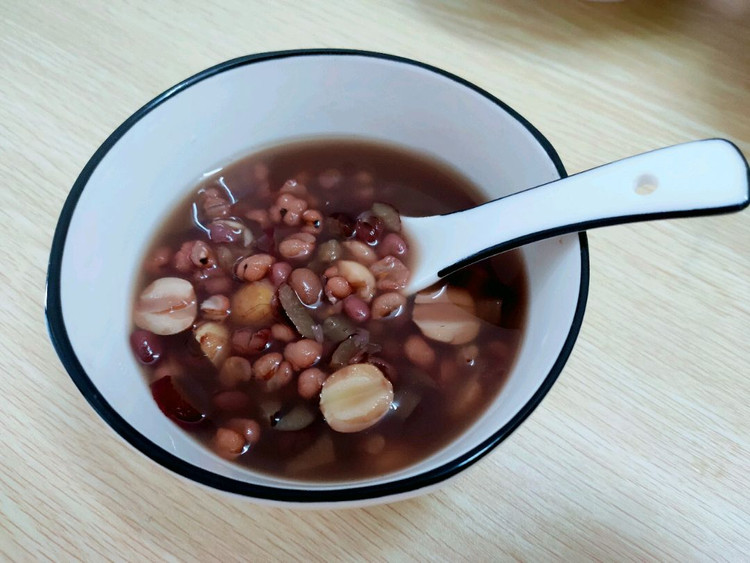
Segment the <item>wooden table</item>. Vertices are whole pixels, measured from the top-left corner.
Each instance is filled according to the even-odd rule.
[[[742,560],[750,554],[750,213],[621,227],[591,232],[591,289],[584,327],[572,357],[555,387],[527,422],[487,458],[437,493],[392,505],[338,512],[295,512],[261,507],[200,488],[173,476],[123,443],[89,407],[61,366],[47,338],[43,316],[45,272],[51,238],[61,206],[77,174],[104,138],[134,110],[181,79],[222,60],[253,52],[306,47],[350,47],[394,53],[441,66],[491,91],[531,120],[555,145],[570,173],[660,146],[706,137],[727,137],[750,156],[750,3],[746,0],[627,0],[622,3],[590,3],[574,0],[312,2],[84,1],[0,1],[0,157],[2,252],[0,491],[0,560],[123,560],[447,560]]]

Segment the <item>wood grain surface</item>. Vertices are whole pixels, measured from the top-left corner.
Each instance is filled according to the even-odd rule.
[[[0,559],[15,561],[470,560],[596,560],[741,561],[750,558],[750,213],[609,228],[591,233],[591,290],[584,326],[572,357],[555,387],[526,423],[489,456],[437,493],[400,503],[366,509],[320,512],[264,508],[198,487],[171,474],[125,445],[91,409],[61,366],[47,338],[43,310],[48,252],[60,208],[77,174],[107,135],[142,104],[187,76],[226,59],[254,52],[307,47],[348,47],[390,52],[440,66],[486,88],[531,120],[553,143],[570,173],[660,146],[706,137],[727,137],[750,155],[750,3],[746,0],[629,0],[619,3],[591,3],[574,0],[416,0],[268,2],[173,0],[158,1],[0,0],[0,219],[1,239],[0,392]]]

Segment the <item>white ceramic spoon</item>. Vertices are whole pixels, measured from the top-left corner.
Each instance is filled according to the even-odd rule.
[[[410,294],[429,286],[450,273],[486,257],[538,240],[598,227],[639,221],[705,215],[738,211],[748,206],[750,173],[747,162],[738,148],[727,140],[712,139],[673,146],[631,157],[498,199],[470,209],[445,215],[425,217],[402,217],[402,228],[411,246],[412,271],[410,281],[404,293]]]

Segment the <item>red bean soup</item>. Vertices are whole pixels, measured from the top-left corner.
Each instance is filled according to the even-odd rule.
[[[160,409],[168,418],[217,454],[258,472],[301,481],[357,480],[402,469],[438,451],[477,420],[502,388],[520,345],[527,304],[527,282],[520,252],[511,251],[465,269],[413,297],[400,294],[409,277],[409,243],[400,233],[400,215],[434,215],[475,206],[478,194],[471,183],[444,165],[401,148],[355,140],[318,140],[284,145],[248,156],[204,177],[167,220],[156,235],[143,260],[134,298],[131,346]]]

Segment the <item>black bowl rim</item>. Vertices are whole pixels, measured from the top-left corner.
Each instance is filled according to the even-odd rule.
[[[415,66],[436,73],[478,93],[511,115],[533,135],[552,161],[561,177],[568,176],[561,160],[549,141],[520,114],[491,94],[466,80],[436,67],[403,57],[376,52],[346,49],[303,49],[261,53],[236,58],[211,67],[190,77],[162,93],[139,109],[117,128],[101,145],[87,163],[76,180],[63,206],[53,238],[47,276],[45,314],[50,338],[63,365],[76,386],[96,412],[129,444],[157,463],[186,478],[222,491],[274,502],[336,504],[401,495],[434,485],[457,474],[480,459],[511,434],[536,408],[555,382],[571,353],[582,323],[588,294],[589,280],[589,258],[586,232],[579,233],[581,264],[580,288],[574,316],[568,335],[551,370],[535,393],[512,419],[487,439],[467,452],[432,470],[398,480],[354,487],[312,490],[256,485],[221,476],[191,464],[156,445],[126,422],[99,392],[80,364],[68,336],[62,314],[60,284],[61,266],[68,229],[77,203],[92,173],[110,149],[133,125],[162,103],[195,84],[214,75],[245,65],[277,59],[311,56],[351,56],[375,58]]]

